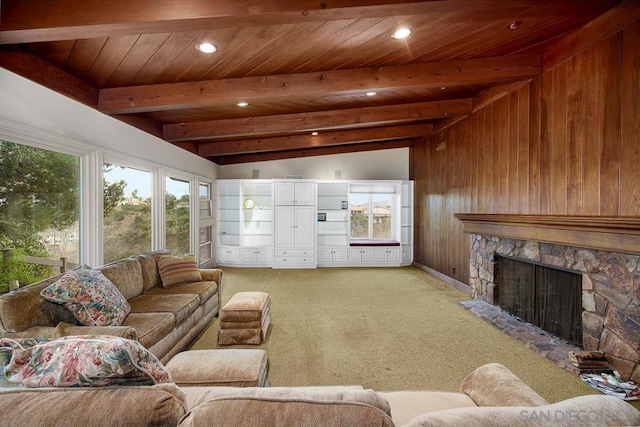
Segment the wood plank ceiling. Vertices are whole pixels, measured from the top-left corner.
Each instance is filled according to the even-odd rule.
[[[441,0],[414,2],[406,0],[341,0],[320,2],[307,0],[188,0],[3,0],[0,13],[0,65],[219,164],[226,164],[389,148],[404,147],[482,106],[485,100],[542,73],[542,54],[562,36],[574,31],[620,2],[612,0]],[[219,48],[215,54],[200,53],[195,46],[208,40]],[[399,26],[412,29],[411,37],[401,41],[391,37]]]

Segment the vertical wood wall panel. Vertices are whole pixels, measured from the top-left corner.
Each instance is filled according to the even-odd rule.
[[[623,31],[622,48],[622,76],[621,80],[622,88],[622,109],[621,162],[620,215],[639,215],[640,211],[640,101],[640,43],[640,21]]]
[[[473,114],[468,118],[423,141],[412,149],[413,177],[416,181],[416,261],[468,284],[469,264],[469,242],[460,222],[453,216],[456,212],[575,215],[640,215],[640,21],[624,30],[544,72],[541,76]],[[437,145],[444,142],[447,148],[436,152]]]
[[[566,127],[567,133],[567,143],[568,147],[567,154],[568,159],[578,159],[578,161],[569,161],[567,167],[567,211],[579,214],[584,213],[583,199],[582,164],[584,140],[583,139],[584,116],[583,114],[584,108],[581,82],[580,78],[567,78],[567,109],[568,111]],[[578,56],[567,61],[567,68],[568,76],[582,76],[583,56]]]
[[[517,212],[521,214],[529,213],[529,168],[530,154],[529,133],[530,133],[528,116],[529,114],[529,87],[523,87],[518,90],[518,124],[517,128],[519,145],[518,143],[517,158],[518,158],[517,169],[517,178],[518,182],[517,189],[518,198]]]

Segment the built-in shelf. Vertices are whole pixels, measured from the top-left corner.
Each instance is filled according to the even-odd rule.
[[[559,244],[563,245],[629,253],[640,254],[640,217],[581,216],[535,215],[485,214],[455,213],[455,217],[462,221],[465,233],[471,233]]]

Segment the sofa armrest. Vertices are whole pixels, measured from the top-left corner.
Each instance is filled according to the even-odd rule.
[[[466,394],[479,406],[537,406],[546,405],[549,403],[544,399],[502,364],[492,363],[481,366],[466,377],[461,384],[460,391]]]
[[[219,285],[221,284],[222,274],[223,276],[223,271],[219,269],[200,269],[201,277],[202,275],[202,280],[210,281],[214,281]]]
[[[586,395],[565,400],[554,404],[535,407],[524,406],[510,407],[495,407],[461,408],[439,411],[418,416],[402,427],[457,427],[463,425],[494,427],[502,426],[507,427],[552,426],[562,427],[603,426],[640,426],[640,412],[631,405],[624,401],[610,396],[598,395]]]
[[[85,326],[73,325],[65,323],[60,323],[56,328],[56,333],[55,337],[78,335],[107,335],[120,337],[137,341],[139,337],[137,329],[131,326]]]
[[[222,281],[223,271],[220,269],[200,269],[202,280],[208,281],[212,281],[216,282],[217,286],[218,286],[217,293],[219,304],[222,304],[222,298],[221,294],[222,288]]]
[[[57,337],[56,332],[57,327],[51,326],[34,326],[29,328],[22,331],[16,332],[2,332],[2,337],[5,338],[15,339],[26,338],[38,338],[53,339]]]
[[[14,339],[21,338],[40,338],[53,339],[65,336],[78,335],[110,335],[138,341],[138,332],[133,326],[79,326],[61,322],[56,327],[46,326],[35,326],[19,332],[9,333],[6,332],[1,335],[5,338],[10,338]]]

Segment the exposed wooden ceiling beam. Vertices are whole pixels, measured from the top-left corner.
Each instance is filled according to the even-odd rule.
[[[314,136],[310,134],[241,140],[208,142],[199,144],[198,152],[201,157],[210,157],[277,150],[286,150],[368,142],[412,138],[432,134],[432,124],[414,124],[412,125],[379,127],[353,130],[326,132]]]
[[[336,146],[292,150],[274,151],[262,153],[244,154],[219,157],[211,157],[210,160],[220,165],[225,165],[266,161],[282,160],[284,159],[339,154],[346,154],[358,152],[381,150],[411,147],[416,142],[416,138],[390,141],[362,143]]]
[[[500,85],[497,85],[482,91],[472,98],[473,107],[473,113],[492,103],[498,99],[523,86],[529,84],[530,79],[528,79]]]
[[[164,139],[172,142],[179,141],[217,139],[244,136],[265,136],[271,134],[282,134],[285,127],[287,133],[318,131],[329,129],[338,129],[359,128],[367,126],[373,126],[392,125],[467,114],[471,113],[472,103],[471,98],[465,99],[370,107],[291,114],[184,123],[164,125]]]
[[[266,101],[304,99],[339,94],[357,94],[369,90],[396,90],[409,87],[432,88],[444,86],[482,84],[535,77],[541,73],[541,55],[521,55],[513,56],[437,62],[373,68],[365,68],[319,72],[250,77],[231,79],[111,88],[101,89],[99,97],[99,109],[108,114],[119,114],[234,105],[239,101]]]
[[[392,0],[346,0],[321,2],[312,0],[257,1],[253,0],[188,0],[108,0],[5,0],[1,2],[0,44],[28,43],[129,35],[148,33],[160,33],[205,30],[263,25],[272,25],[316,21],[411,15],[418,14],[455,12],[462,9],[467,11],[486,10],[501,8],[543,7],[554,0],[494,0],[481,2],[476,0],[422,1]],[[581,0],[575,0],[576,7],[580,7]]]
[[[96,108],[98,100],[98,89],[52,64],[30,53],[14,51],[0,51],[0,67],[20,75],[39,84],[89,106]]]
[[[472,112],[475,112],[489,105],[498,99],[521,87],[530,83],[530,78],[525,80],[517,81],[491,87],[482,91],[472,98]],[[444,130],[465,119],[468,115],[464,115],[451,117],[440,120],[434,123],[433,133],[435,134]]]
[[[550,68],[565,60],[596,43],[601,41],[640,19],[640,6],[638,0],[624,0],[619,4],[599,16],[578,30],[570,33],[563,38],[554,46],[545,52],[544,57],[544,64],[545,68]]]

